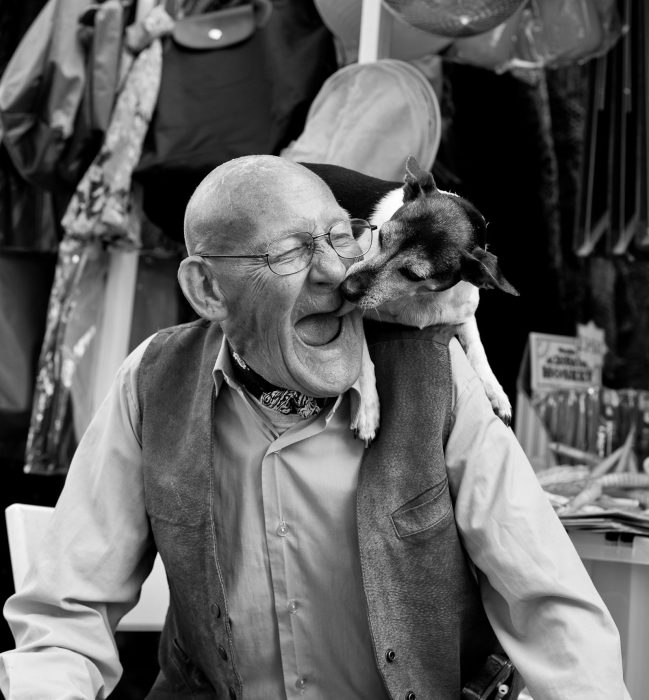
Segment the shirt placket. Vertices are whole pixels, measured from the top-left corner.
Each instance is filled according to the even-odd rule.
[[[266,531],[266,536],[272,581],[286,695],[287,699],[309,697],[309,689],[313,687],[313,661],[309,652],[313,641],[306,638],[302,617],[309,602],[306,586],[301,574],[301,560],[300,514],[292,509],[291,503],[296,501],[290,497],[293,485],[287,476],[282,452],[290,449],[292,444],[305,437],[304,430],[297,430],[293,437],[285,434],[271,445],[262,462],[262,493]],[[308,434],[313,434],[324,428],[324,420],[319,420],[309,426]]]

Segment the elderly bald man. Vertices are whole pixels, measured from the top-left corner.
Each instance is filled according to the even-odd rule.
[[[16,649],[1,655],[0,686],[8,699],[101,698],[111,693],[121,673],[112,635],[118,621],[134,604],[157,550],[163,556],[172,600],[160,642],[160,674],[148,698],[244,698],[254,700],[305,697],[316,700],[457,699],[501,643],[524,676],[536,700],[612,700],[625,697],[617,632],[511,432],[497,418],[458,344],[444,330],[365,325],[382,398],[382,434],[367,451],[347,427],[357,404],[363,327],[357,314],[343,314],[339,286],[352,259],[366,251],[372,234],[366,222],[351,220],[322,182],[301,166],[269,156],[241,158],[218,167],[199,185],[187,208],[185,230],[188,253],[179,270],[180,285],[201,320],[157,333],[129,355],[78,448],[35,569],[29,573],[24,589],[8,601],[4,611],[16,638]]]
[[[185,219],[186,241],[189,257],[182,262],[178,278],[185,295],[199,316],[219,323],[232,348],[249,362],[260,375],[277,386],[299,390],[310,396],[335,396],[348,389],[360,372],[362,326],[359,314],[333,315],[342,305],[342,297],[338,289],[351,262],[368,249],[371,238],[368,224],[365,250],[360,250],[348,226],[349,214],[339,206],[323,181],[302,167],[280,158],[258,158],[236,160],[214,171],[202,184],[190,200]],[[308,250],[303,241],[293,235],[304,230],[309,246],[313,241],[311,232],[349,234],[341,255],[320,239],[317,256],[293,257],[294,262],[273,264],[273,259],[268,257],[269,246],[295,249]],[[212,281],[206,288],[206,278]]]

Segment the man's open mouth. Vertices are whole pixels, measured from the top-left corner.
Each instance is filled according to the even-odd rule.
[[[306,345],[315,346],[319,346],[327,344],[336,339],[340,333],[342,326],[342,318],[336,316],[331,313],[323,313],[313,314],[305,317],[296,322],[295,326],[295,330],[298,336]]]

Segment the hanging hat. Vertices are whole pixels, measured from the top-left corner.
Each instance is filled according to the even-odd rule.
[[[338,70],[323,85],[310,107],[303,133],[282,152],[282,156],[294,161],[336,164],[387,180],[402,180],[406,157],[413,154],[424,169],[431,169],[439,146],[441,135],[441,118],[438,100],[430,83],[418,69],[407,63],[393,59],[384,59],[372,63],[351,65]]]
[[[362,0],[315,0],[315,4],[323,22],[338,40],[344,51],[345,64],[357,61],[361,20]],[[430,54],[437,54],[450,44],[449,38],[434,35],[429,32],[416,28],[396,14],[391,28],[390,47],[390,56],[396,59],[408,61]]]
[[[412,26],[428,32],[447,37],[469,36],[485,32],[501,24],[523,4],[526,0],[383,0],[399,16]]]

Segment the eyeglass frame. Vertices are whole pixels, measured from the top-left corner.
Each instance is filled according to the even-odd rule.
[[[327,237],[330,245],[339,258],[350,260],[360,257],[366,254],[369,250],[359,255],[347,257],[341,254],[336,248],[331,241],[330,235],[332,230],[337,224],[355,221],[363,221],[368,225],[370,232],[370,249],[372,244],[373,232],[379,227],[366,220],[355,217],[349,220],[341,219],[332,223],[325,233],[314,235],[308,231],[297,231],[274,239],[269,242],[267,248],[277,241],[294,235],[307,234],[315,241],[320,238]],[[283,274],[275,271],[270,265],[269,260],[269,253],[259,254],[244,254],[246,255],[194,253],[199,257],[206,258],[224,258],[253,259],[266,258],[266,264],[273,274],[280,276],[287,276],[300,272],[308,267],[311,263],[315,250],[315,244],[311,251],[311,255],[308,262],[301,268],[297,270]]]

